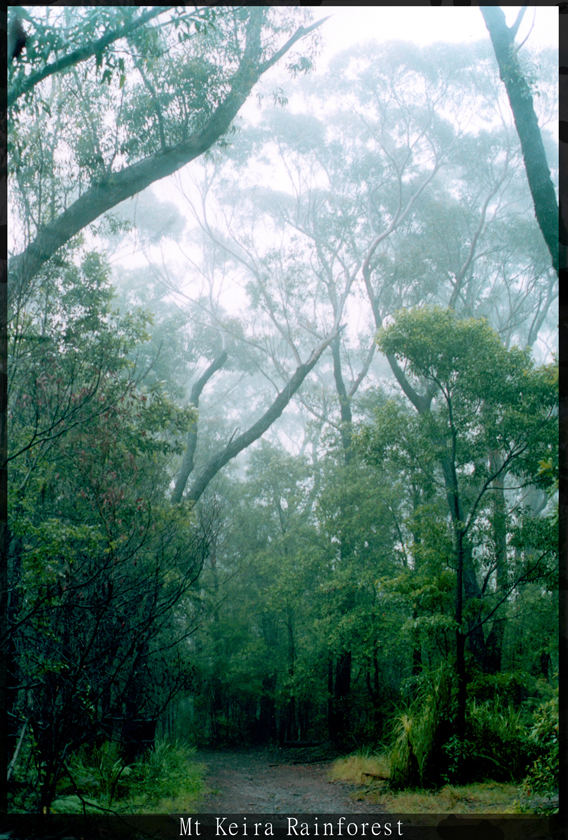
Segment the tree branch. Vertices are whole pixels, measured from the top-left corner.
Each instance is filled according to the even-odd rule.
[[[176,481],[174,491],[172,495],[172,503],[181,503],[183,491],[190,475],[194,467],[194,457],[197,444],[197,419],[189,426],[186,451],[180,472]],[[192,388],[190,399],[191,403],[197,408],[202,390],[215,373],[222,368],[227,359],[227,353],[224,349],[221,354],[210,364],[204,373],[197,381]]]
[[[196,503],[210,482],[226,464],[263,435],[280,416],[307,376],[315,366],[324,351],[338,333],[337,326],[333,332],[322,341],[314,351],[307,362],[299,366],[285,387],[277,396],[272,404],[259,420],[216,455],[207,463],[192,485],[185,498]]]
[[[205,152],[226,132],[254,86],[264,72],[272,66],[294,43],[320,25],[320,21],[307,28],[300,27],[283,48],[260,65],[262,47],[260,39],[264,7],[252,7],[247,28],[247,41],[242,61],[231,82],[230,91],[201,128],[196,131],[187,139],[173,147],[161,150],[115,173],[108,173],[54,220],[43,228],[25,251],[10,260],[9,271],[12,295],[17,295],[51,257],[75,235],[105,212],[159,180],[172,174]]]
[[[149,10],[133,21],[120,28],[107,33],[96,41],[90,43],[45,66],[42,70],[28,76],[18,85],[13,86],[8,93],[8,107],[12,106],[20,97],[32,89],[45,79],[53,75],[64,71],[102,52],[111,44],[135,31],[149,21],[170,9],[176,8],[173,6],[159,6]]]
[[[340,343],[340,337],[338,333],[331,343],[334,371],[334,377],[340,405],[341,425],[340,429],[345,461],[347,463],[351,460],[352,414],[350,400],[347,394],[341,368]]]

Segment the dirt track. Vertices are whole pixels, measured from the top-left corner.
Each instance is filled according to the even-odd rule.
[[[377,813],[376,807],[354,799],[357,787],[340,782],[331,782],[326,779],[332,760],[306,762],[300,753],[274,749],[235,751],[199,751],[195,757],[197,761],[206,765],[206,783],[210,791],[199,808],[199,814],[231,814],[250,813],[267,814],[290,813],[320,814],[337,813]]]

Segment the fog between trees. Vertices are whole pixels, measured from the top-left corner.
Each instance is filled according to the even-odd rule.
[[[541,773],[544,786],[554,784],[554,708],[557,679],[557,375],[555,361],[557,273],[537,219],[518,136],[489,36],[474,45],[368,42],[338,54],[322,74],[313,65],[325,28],[306,7],[95,7],[22,7],[20,19],[28,40],[9,66],[9,171],[12,250],[9,267],[7,616],[8,708],[7,752],[13,778],[30,790],[26,808],[48,808],[63,789],[76,790],[72,759],[85,745],[116,741],[132,760],[135,741],[152,742],[154,731],[216,745],[331,740],[345,750],[368,744],[392,748],[391,778],[402,785]],[[530,40],[516,54],[555,180],[556,55],[531,55]],[[237,116],[245,100],[261,93],[254,123]],[[254,87],[273,65],[282,68],[281,80]],[[177,193],[168,201],[157,181]],[[121,256],[136,247],[131,265]]]

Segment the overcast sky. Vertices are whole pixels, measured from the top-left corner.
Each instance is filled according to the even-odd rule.
[[[322,5],[314,8],[314,19],[331,15],[323,26],[326,45],[317,69],[323,69],[324,65],[331,56],[352,44],[368,41],[408,40],[420,44],[429,44],[437,41],[468,42],[489,38],[479,7],[421,6],[347,6],[335,7]],[[558,46],[558,9],[553,6],[540,6],[527,9],[516,39],[519,44],[533,27],[526,44],[538,49],[544,46]],[[513,23],[521,7],[504,7],[508,25]]]
[[[324,40],[323,50],[316,63],[315,73],[324,72],[330,59],[339,52],[354,45],[371,41],[383,42],[401,40],[426,45],[439,41],[466,43],[490,39],[479,6],[462,7],[446,6],[330,6],[312,6],[314,20],[328,17],[321,29]],[[520,44],[526,39],[526,46],[536,51],[545,47],[558,47],[559,24],[558,19],[558,8],[554,6],[529,6],[524,16],[516,38],[516,43]],[[258,105],[253,95],[241,110],[241,116],[253,122],[259,119]],[[267,73],[261,84],[269,85],[273,79],[283,75],[283,64],[279,63]],[[512,25],[522,7],[503,7],[508,25]]]
[[[468,43],[489,38],[479,7],[429,6],[328,6],[312,6],[314,21],[329,16],[322,27],[324,42],[323,50],[317,61],[315,72],[324,72],[328,62],[334,55],[353,45],[374,40],[381,42],[393,40],[403,40],[423,45],[441,41]],[[526,44],[536,51],[544,47],[558,47],[558,9],[553,6],[534,6],[527,9],[516,39],[519,44],[528,36]],[[180,199],[175,185],[185,178],[183,171],[152,185],[152,192],[162,201],[173,201],[184,211],[185,205]],[[260,114],[256,98],[253,94],[241,109],[240,116],[253,122],[259,120]],[[513,23],[521,7],[503,7],[509,26]],[[273,78],[283,74],[282,66],[277,66],[266,75]],[[139,261],[131,256],[130,261]],[[272,82],[265,78],[269,86]],[[289,78],[285,72],[283,78]]]

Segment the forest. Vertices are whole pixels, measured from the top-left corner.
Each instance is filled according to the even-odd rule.
[[[558,786],[558,383],[557,344],[558,244],[557,50],[531,48],[529,10],[470,9],[485,24],[485,38],[465,43],[394,40],[348,44],[323,64],[327,17],[318,6],[10,6],[8,40],[8,174],[9,198],[8,328],[2,339],[8,390],[7,428],[2,429],[9,486],[2,599],[9,810],[27,812],[160,807],[162,799],[200,785],[191,750],[332,745],[335,756],[377,756],[392,790],[432,789],[492,780],[518,785],[520,811],[535,794],[553,799]]]

